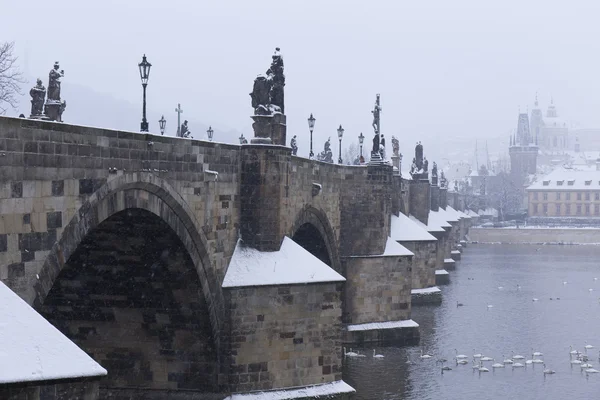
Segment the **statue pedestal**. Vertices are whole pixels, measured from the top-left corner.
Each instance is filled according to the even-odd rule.
[[[29,119],[46,120],[51,120],[45,115],[42,114],[38,115],[30,115]]]
[[[62,114],[66,106],[66,102],[47,101],[44,107],[44,112],[46,119],[54,121],[62,122]]]
[[[255,121],[252,125],[254,132],[254,137],[249,141],[253,144],[272,144],[286,146],[286,116],[280,113],[276,113],[271,115],[254,115],[250,117]]]
[[[429,179],[428,172],[422,172],[420,173],[416,173],[412,174],[412,179],[415,181],[427,181],[428,183]]]
[[[400,157],[396,155],[392,155],[391,157],[392,163],[394,170],[394,175],[401,175],[400,166]]]
[[[371,165],[379,165],[384,164],[384,161],[381,156],[379,152],[373,152],[372,151],[370,160],[368,164]]]

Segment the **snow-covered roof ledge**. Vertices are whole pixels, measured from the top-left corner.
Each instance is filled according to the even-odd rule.
[[[442,292],[441,291],[438,287],[435,286],[433,287],[418,289],[413,289],[411,290],[411,294],[416,295],[430,295],[438,293]]]
[[[238,241],[222,285],[223,288],[298,284],[333,282],[343,282],[345,278],[287,236],[283,240],[279,251],[263,252],[245,245],[241,239]]]
[[[387,329],[410,328],[418,328],[420,325],[411,319],[407,320],[391,321],[357,324],[349,325],[346,327],[347,331],[359,331],[376,330]]]
[[[414,253],[409,250],[405,247],[400,244],[390,237],[388,236],[386,243],[386,246],[383,253],[378,255],[355,255],[347,257],[349,258],[364,258],[387,257],[410,256],[414,256]]]
[[[392,214],[391,219],[391,238],[396,241],[436,241],[437,239],[426,230],[423,224],[418,224],[406,215],[399,213],[398,216]]]
[[[279,390],[242,394],[232,394],[223,400],[277,400],[290,399],[321,398],[329,398],[329,397],[345,393],[356,393],[355,389],[343,381],[342,380],[329,383],[286,390]]]
[[[439,270],[437,270],[435,271],[435,275],[449,275],[449,272],[447,270],[443,269]]]
[[[2,282],[0,282],[0,343],[2,343],[0,354],[0,383],[1,384],[96,377],[104,376],[108,372],[39,314]]]

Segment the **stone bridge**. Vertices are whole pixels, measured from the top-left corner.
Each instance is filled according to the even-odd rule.
[[[391,165],[341,166],[292,156],[288,147],[273,145],[232,145],[39,121],[1,117],[0,122],[0,279],[109,371],[101,384],[101,393],[112,398],[193,398],[222,398],[229,393],[304,386],[341,381],[342,342],[378,340],[418,340],[418,329],[377,329],[372,323],[409,321],[417,257],[391,237],[391,216],[412,214],[427,228],[431,202],[430,183],[403,180]],[[454,225],[432,239],[432,260],[424,273],[430,276],[458,245],[460,228]],[[253,270],[245,254],[282,254],[281,263],[263,270]],[[446,206],[446,190],[437,188],[435,206]],[[302,247],[301,252],[284,240],[286,236]],[[299,260],[284,258],[284,246]],[[451,245],[436,243],[444,236]]]

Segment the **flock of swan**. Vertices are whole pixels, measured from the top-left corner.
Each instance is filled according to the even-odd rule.
[[[527,359],[523,355],[511,353],[511,358],[502,357],[502,362],[496,362],[496,359],[479,353],[475,353],[470,357],[464,354],[459,354],[456,348],[453,360],[457,366],[471,364],[472,370],[481,373],[490,372],[490,368],[493,370],[500,368],[525,368],[530,365],[533,367],[537,364],[543,364],[543,374],[548,376],[557,372],[547,367],[543,358],[543,352],[535,351],[532,347],[531,358]],[[583,352],[574,349],[570,345],[569,357],[571,368],[578,366],[582,372],[587,375],[600,373],[600,370],[595,369],[591,363],[587,351],[593,349],[594,345],[586,344]],[[441,363],[441,373],[454,369],[446,364],[449,360],[445,358],[440,358],[436,361],[436,365]],[[344,357],[367,357],[366,354],[362,354],[358,351],[347,351],[344,346],[343,351]],[[425,353],[421,350],[419,358],[424,361],[434,358],[433,355]],[[377,353],[375,349],[373,349],[372,358],[378,359],[382,359],[386,356]],[[413,362],[407,354],[406,364],[412,364]],[[489,368],[485,366],[484,362],[492,362]],[[600,363],[600,350],[597,358]]]

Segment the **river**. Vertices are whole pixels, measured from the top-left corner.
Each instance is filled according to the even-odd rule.
[[[570,363],[570,344],[583,353],[585,344],[594,345],[587,352],[594,369],[600,370],[600,246],[580,246],[486,245],[478,244],[467,247],[451,276],[451,284],[442,287],[443,305],[413,307],[412,318],[421,326],[421,341],[418,347],[376,347],[377,353],[385,356],[380,359],[372,358],[373,347],[358,350],[368,356],[361,358],[346,358],[344,362],[344,380],[357,390],[356,399],[433,399],[438,400],[519,398],[553,400],[576,398],[590,399],[600,397],[600,373],[590,374],[582,373],[580,367]],[[531,359],[532,351],[540,351],[548,369],[557,371],[552,375],[545,375],[543,364],[530,364],[523,368],[491,368],[492,362],[483,363],[491,371],[483,374],[473,370],[470,362],[472,354],[479,353],[495,358],[499,364],[513,352]],[[469,365],[455,365],[455,350],[469,357]],[[435,363],[443,356],[452,370],[442,373],[440,364]],[[420,359],[420,350],[434,356],[430,359]]]

